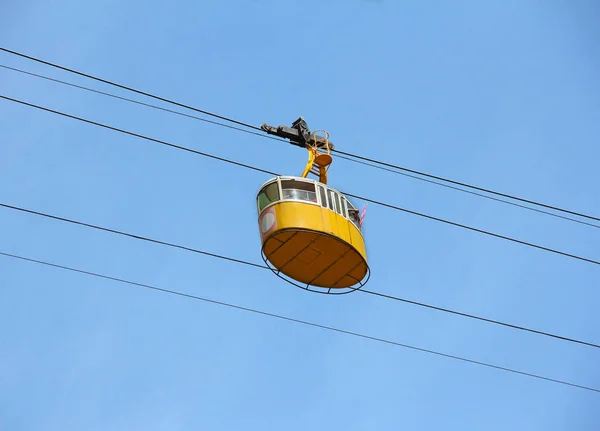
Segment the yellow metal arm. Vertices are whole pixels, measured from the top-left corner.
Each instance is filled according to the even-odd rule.
[[[331,151],[328,139],[328,133],[325,131],[326,136],[325,153],[321,153],[316,145],[305,145],[309,153],[309,158],[304,171],[301,177],[306,178],[309,173],[319,177],[319,181],[324,184],[327,184],[327,171],[329,166],[332,162]],[[314,134],[316,138],[316,131]]]

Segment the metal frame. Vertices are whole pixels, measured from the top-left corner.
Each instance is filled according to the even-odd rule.
[[[301,284],[287,276],[270,264],[264,250],[264,246],[266,243],[267,237],[261,247],[261,256],[266,266],[278,277],[291,284],[304,290],[322,294],[339,295],[347,294],[359,290],[369,281],[371,273],[370,268],[366,261],[367,271],[365,277],[361,280],[355,280],[358,282],[351,287],[343,288],[327,288],[318,286],[314,286],[309,283],[305,285]],[[319,234],[322,235],[327,236],[348,245],[353,248],[351,245],[333,235],[330,235],[323,232]],[[293,228],[295,229],[284,229],[277,232],[284,232],[287,230],[293,230],[297,233],[298,231],[313,232],[310,230]],[[336,281],[336,284],[348,274],[348,272]],[[285,240],[277,249],[287,243]],[[360,262],[349,271],[350,272],[360,264]],[[319,274],[316,278],[326,271],[329,267]],[[299,253],[290,260],[291,262]]]

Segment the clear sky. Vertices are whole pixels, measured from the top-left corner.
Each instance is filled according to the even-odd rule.
[[[0,7],[0,41],[3,46],[254,124],[289,124],[302,114],[312,129],[326,129],[339,149],[599,216],[600,107],[599,9],[597,1],[490,1],[420,2],[341,0],[282,1],[266,0],[153,2],[7,0]],[[250,429],[431,430],[600,430],[600,395],[483,367],[76,274],[0,257],[0,429],[9,431]],[[267,176],[0,100],[0,201],[260,263],[255,194]],[[599,350],[465,319],[359,293],[335,297],[303,292],[265,271],[0,208],[0,251],[46,260],[355,331],[588,386],[600,387]],[[369,289],[599,343],[600,271],[595,266],[369,204],[364,231],[372,274]],[[291,146],[77,90],[0,69],[0,93],[286,174],[300,175],[307,152]],[[600,259],[600,231],[334,158],[329,184],[343,190],[596,259]],[[116,90],[1,52],[0,63],[110,91]]]

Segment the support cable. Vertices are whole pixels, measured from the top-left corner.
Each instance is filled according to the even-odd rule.
[[[224,255],[213,253],[198,249],[131,233],[84,222],[12,205],[0,202],[0,207],[62,222],[102,231],[156,244],[199,254],[261,269],[270,269],[268,266],[230,257]],[[521,326],[506,323],[496,320],[480,317],[474,315],[401,298],[377,292],[366,290],[357,290],[360,292],[419,306],[468,318],[537,334],[569,342],[585,345],[596,348],[600,348],[600,345],[528,328]]]
[[[581,385],[540,375],[500,366],[459,356],[453,355],[390,340],[330,326],[255,309],[215,300],[143,283],[136,282],[89,271],[25,257],[0,251],[0,255],[33,263],[104,279],[183,297],[261,315],[268,317],[322,329],[390,345],[409,349],[446,358],[507,372],[542,380],[557,384],[564,385],[598,393],[600,393],[600,389],[588,386]]]
[[[598,265],[600,265],[600,261],[584,257],[510,237],[470,226],[411,210],[376,200],[353,194],[339,190],[342,194],[381,206],[447,224],[457,227],[490,236],[505,240],[552,253]],[[174,144],[104,124],[65,113],[2,95],[0,95],[0,98],[45,111],[80,121],[125,134],[193,153],[260,172],[276,176],[281,175],[271,171],[195,150],[190,148]]]
[[[449,179],[378,160],[335,149],[332,150],[339,154],[384,166],[398,170],[445,182],[491,194],[565,213],[597,221],[600,221],[600,217],[597,217],[547,204],[492,190]],[[165,98],[127,86],[82,72],[12,50],[0,46],[1,51],[24,58],[97,81],[165,102],[211,116],[243,126],[256,131],[262,132],[262,128],[221,115],[220,115],[172,100]],[[597,225],[591,225],[597,227]]]

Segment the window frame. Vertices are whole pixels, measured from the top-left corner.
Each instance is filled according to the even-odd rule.
[[[299,202],[311,204],[315,205],[319,205],[319,199],[317,189],[317,184],[312,180],[306,180],[302,178],[290,177],[282,177],[280,180],[279,185],[281,196],[281,202]],[[314,194],[315,201],[311,200],[298,198],[284,198],[284,190],[296,190],[302,192],[310,193]],[[284,183],[289,181],[290,182],[294,182],[312,186],[312,190],[308,190],[299,188],[291,187],[284,187]]]
[[[266,209],[271,206],[277,203],[282,201],[281,187],[279,183],[279,177],[275,180],[269,181],[262,186],[257,194],[256,198],[256,202],[258,213],[261,214]],[[278,197],[274,200],[270,202],[261,209],[260,206],[259,198],[262,192],[272,185],[276,186]]]
[[[327,209],[328,207],[328,201],[327,196],[326,187],[323,186],[317,183],[317,187],[319,191],[318,195],[319,203],[321,207]]]
[[[343,211],[340,197],[339,193],[335,192],[334,193],[335,200],[336,206],[336,213],[343,216]]]
[[[327,188],[327,191],[328,209],[334,212],[336,212],[335,209],[334,204],[335,206],[335,201],[332,196],[333,196],[333,190],[329,188]]]
[[[348,213],[348,220],[355,225],[355,226],[359,231],[360,233],[362,230],[360,224],[360,214],[358,209],[347,199],[346,198]],[[356,217],[356,220],[353,219],[350,214],[351,212],[355,213]]]

